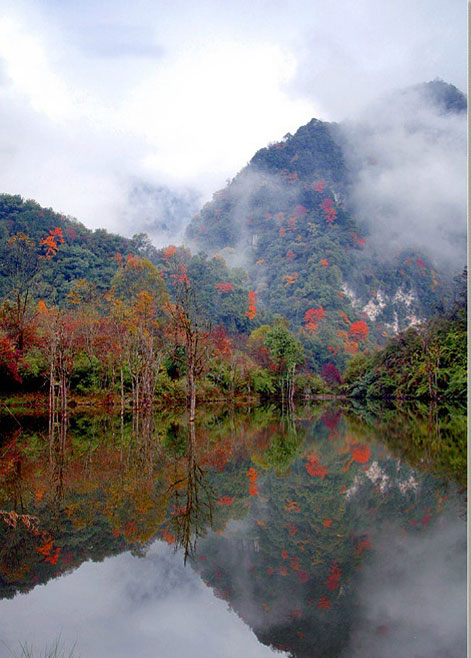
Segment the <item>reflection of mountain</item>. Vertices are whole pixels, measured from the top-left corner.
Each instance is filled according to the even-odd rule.
[[[377,548],[377,536],[392,524],[400,536],[423,537],[448,503],[446,493],[438,489],[432,477],[418,473],[389,455],[360,420],[343,416],[339,409],[316,408],[299,410],[297,419],[282,417],[273,409],[260,409],[252,414],[207,413],[196,428],[193,454],[185,419],[174,416],[129,419],[121,427],[120,418],[72,415],[63,450],[51,443],[37,418],[31,426],[22,418],[23,432],[12,434],[3,447],[1,509],[38,517],[37,535],[18,517],[15,528],[2,523],[1,582],[3,598],[31,588],[80,565],[85,559],[99,560],[130,548],[139,553],[157,536],[174,545],[182,545],[178,522],[187,512],[191,530],[199,508],[187,506],[196,489],[190,487],[192,473],[202,473],[207,490],[197,492],[205,501],[210,494],[214,531],[199,538],[192,564],[216,595],[226,599],[265,644],[287,647],[295,656],[337,656],[348,641],[355,623],[356,585],[359,574]],[[209,517],[199,516],[201,536],[208,530]]]
[[[273,472],[259,472],[257,493],[253,495],[244,521],[227,525],[223,535],[212,534],[200,542],[194,566],[217,595],[225,599],[254,630],[261,641],[300,656],[338,656],[351,634],[355,621],[357,575],[375,548],[376,537],[389,526],[406,536],[424,533],[442,509],[447,494],[437,490],[431,478],[414,473],[409,467],[386,454],[382,446],[375,443],[365,443],[360,432],[340,421],[337,414],[326,414],[322,421],[304,428],[302,450],[284,477],[275,477]],[[233,506],[237,501],[236,488],[222,478],[225,502]],[[250,467],[246,472],[250,488]]]

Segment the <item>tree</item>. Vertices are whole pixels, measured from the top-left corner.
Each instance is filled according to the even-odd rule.
[[[284,400],[285,389],[290,406],[293,404],[294,392],[294,375],[296,367],[304,362],[304,352],[301,344],[293,335],[289,330],[283,321],[277,321],[271,329],[265,334],[264,343],[278,367],[278,374],[280,378],[280,386],[283,402]]]

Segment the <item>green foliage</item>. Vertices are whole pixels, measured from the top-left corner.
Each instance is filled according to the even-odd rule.
[[[345,372],[344,385],[350,396],[363,398],[408,397],[423,399],[440,399],[459,402],[464,402],[466,395],[467,371],[467,330],[464,309],[459,309],[448,317],[434,318],[419,328],[410,328],[389,341],[383,349],[369,356],[359,355],[350,362]]]

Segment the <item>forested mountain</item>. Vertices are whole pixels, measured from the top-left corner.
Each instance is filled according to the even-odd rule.
[[[378,341],[430,316],[448,299],[450,279],[461,271],[465,261],[465,203],[457,208],[445,189],[440,210],[442,216],[432,218],[426,194],[433,196],[432,183],[417,180],[415,189],[401,191],[403,172],[424,148],[432,173],[442,155],[451,154],[464,165],[464,140],[456,152],[452,143],[465,125],[466,98],[455,88],[439,80],[399,92],[381,102],[373,119],[367,116],[353,123],[330,124],[314,119],[281,141],[259,150],[245,168],[206,204],[187,229],[187,236],[196,249],[210,250],[230,263],[244,264],[261,308],[288,317],[293,327],[301,328],[305,345],[316,360],[325,361],[327,351],[341,367],[343,359],[337,355],[356,353],[360,336],[351,327],[359,322],[366,323],[362,330]],[[397,191],[381,190],[383,180],[391,188],[391,173],[397,176]],[[455,268],[442,258],[446,251],[453,254]],[[362,206],[372,213],[368,218],[361,218]],[[374,204],[367,198],[370,181]]]
[[[177,281],[189,280],[195,292],[199,309],[214,326],[222,325],[228,333],[248,336],[261,325],[272,324],[276,316],[283,316],[302,344],[308,368],[319,371],[326,366],[343,371],[351,356],[384,343],[386,338],[433,315],[448,304],[452,280],[464,266],[465,218],[460,177],[462,173],[466,99],[456,88],[438,80],[387,96],[367,114],[349,123],[331,124],[314,119],[280,141],[258,151],[245,168],[196,215],[185,232],[190,249],[171,245],[158,250],[142,232],[129,240],[101,229],[91,231],[77,221],[17,196],[0,195],[0,295],[5,298],[12,292],[12,280],[30,276],[32,299],[65,307],[84,279],[102,299],[129,258],[137,257],[153,264],[173,298]],[[17,257],[21,247],[24,271],[19,275]],[[424,159],[431,173],[423,180]]]

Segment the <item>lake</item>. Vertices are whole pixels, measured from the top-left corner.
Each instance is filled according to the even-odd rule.
[[[347,404],[342,408],[323,402],[282,414],[277,408],[200,410],[195,428],[190,428],[187,418],[171,411],[121,416],[90,409],[53,421],[30,409],[12,411],[4,405],[0,470],[0,656],[21,655],[21,644],[34,647],[34,657],[56,644],[66,653],[85,658],[173,658],[186,655],[222,658],[280,655],[308,658],[464,657],[466,653],[466,419],[464,410],[418,407],[363,408]]]

